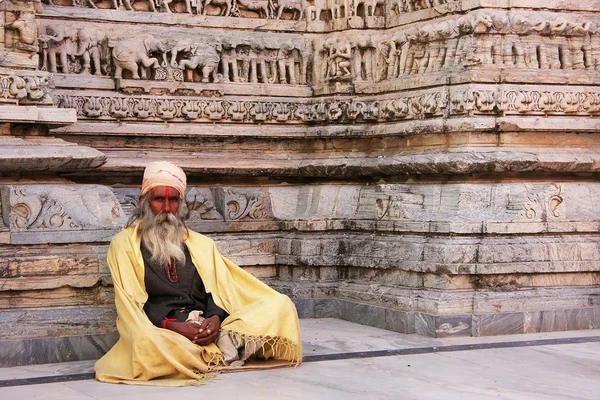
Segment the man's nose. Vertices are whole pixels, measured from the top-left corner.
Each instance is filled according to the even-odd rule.
[[[171,203],[169,199],[170,198],[166,198],[164,202],[163,203],[162,211],[166,213],[170,213],[171,211]]]

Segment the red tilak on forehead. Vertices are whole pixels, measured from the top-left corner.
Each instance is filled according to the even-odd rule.
[[[165,196],[168,200],[170,197],[170,188],[168,187],[166,187],[165,192]]]

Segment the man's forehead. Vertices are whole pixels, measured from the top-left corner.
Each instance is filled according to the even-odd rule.
[[[179,192],[176,188],[169,186],[158,186],[154,188],[153,188],[150,193],[151,197],[164,196],[168,197],[175,196],[179,197],[180,193]]]

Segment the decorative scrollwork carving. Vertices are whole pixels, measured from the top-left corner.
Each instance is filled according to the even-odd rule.
[[[191,188],[186,195],[185,204],[185,211],[184,218],[190,223],[199,222],[203,220],[214,220],[223,221],[224,217],[215,209],[213,198],[208,189],[203,189]]]
[[[49,95],[49,75],[42,72],[35,73],[21,72],[16,72],[4,73],[0,72],[0,102],[39,104],[54,104]]]
[[[266,218],[268,214],[265,211],[262,202],[255,196],[248,196],[250,195],[236,193],[231,190],[227,190],[225,200],[226,198],[226,216],[228,220],[240,220],[245,218],[254,219],[261,219]]]
[[[551,186],[536,190],[528,190],[526,197],[527,199],[520,214],[521,217],[530,220],[536,220],[544,222],[554,219],[560,219],[564,218],[564,200],[562,196],[562,188],[560,184],[552,184]]]
[[[50,198],[46,195],[42,195],[38,197],[26,196],[24,191],[13,191],[13,193],[19,200],[12,206],[10,214],[10,222],[12,226],[18,230],[51,229],[68,229],[81,227],[64,211],[62,206],[55,200]]]

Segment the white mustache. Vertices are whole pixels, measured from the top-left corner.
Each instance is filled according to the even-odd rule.
[[[177,218],[171,213],[161,213],[155,216],[155,222],[159,224],[164,224],[164,223],[176,225],[177,223]]]

